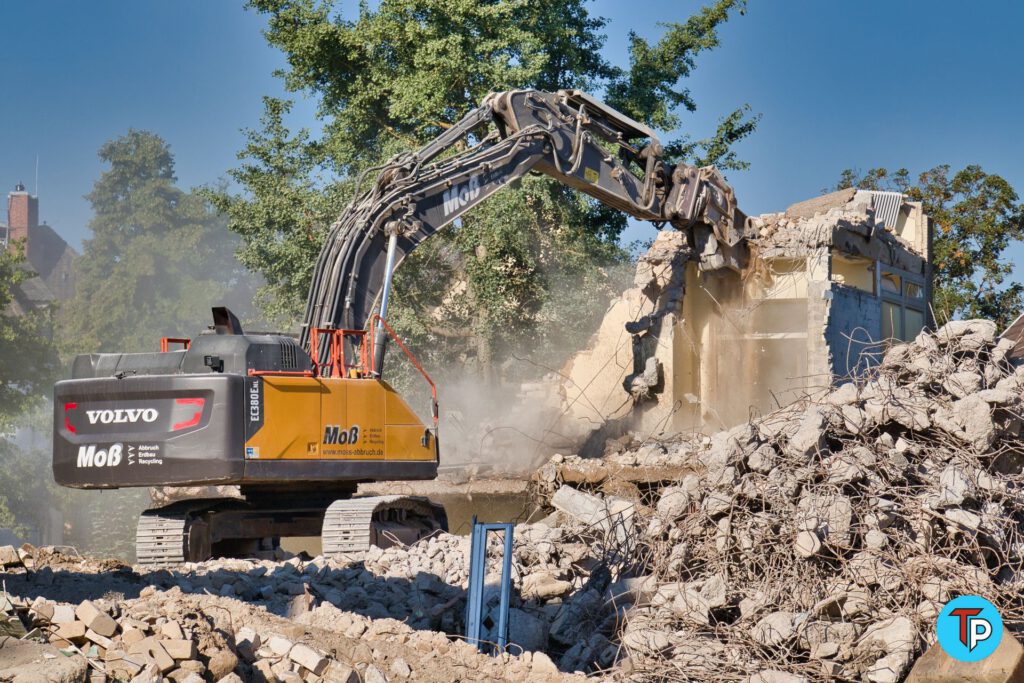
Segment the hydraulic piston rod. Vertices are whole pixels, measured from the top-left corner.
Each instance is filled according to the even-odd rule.
[[[374,374],[379,377],[382,373],[387,337],[383,322],[387,317],[389,298],[393,275],[398,239],[397,230],[390,234],[388,244],[383,285],[381,298],[380,315],[381,320],[378,324],[375,337],[374,360]]]

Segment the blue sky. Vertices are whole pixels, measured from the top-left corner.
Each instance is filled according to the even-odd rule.
[[[973,162],[1002,175],[1024,193],[1024,76],[1024,54],[1018,33],[1024,21],[1024,4],[998,0],[974,3],[933,0],[926,2],[786,0],[751,0],[747,15],[734,17],[721,31],[722,47],[701,57],[689,85],[700,109],[684,118],[683,129],[699,138],[711,132],[719,116],[746,102],[763,115],[758,131],[737,149],[752,169],[730,175],[742,207],[749,213],[779,210],[833,183],[843,167],[904,166],[916,172],[944,162],[958,168]],[[257,126],[262,95],[283,93],[271,72],[284,61],[261,37],[262,17],[229,0],[113,1],[103,2],[4,2],[0,54],[3,103],[0,131],[0,191],[22,180],[32,191],[38,154],[41,216],[75,244],[88,235],[89,205],[83,198],[102,169],[95,152],[101,144],[133,127],[155,131],[170,141],[183,186],[205,185],[225,176],[243,142],[242,128]],[[628,29],[655,39],[659,21],[683,20],[700,6],[699,2],[595,0],[591,11],[609,19],[606,57],[625,65]],[[312,103],[299,102],[296,119],[312,123]],[[644,225],[630,228],[631,239],[649,235]],[[1024,250],[1016,246],[1012,255],[1024,262]]]

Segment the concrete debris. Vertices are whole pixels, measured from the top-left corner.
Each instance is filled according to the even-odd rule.
[[[958,321],[906,344],[893,346],[867,376],[711,437],[665,441],[658,465],[689,470],[660,486],[660,497],[637,496],[636,522],[648,560],[641,569],[648,593],[617,592],[615,604],[624,614],[618,642],[627,653],[629,680],[860,680],[878,683],[904,680],[916,658],[934,639],[934,621],[943,603],[959,594],[980,594],[996,604],[1006,620],[1023,619],[1024,505],[1024,366],[1014,366],[988,321]],[[602,459],[605,468],[636,463],[640,445],[627,439]],[[572,468],[587,469],[569,456],[560,464],[559,479],[570,481]],[[715,645],[701,648],[697,658],[691,648],[711,629]],[[607,482],[582,478],[577,486],[606,486]]]
[[[963,662],[953,659],[937,644],[933,644],[924,655],[918,658],[906,680],[907,683],[944,683],[948,681],[959,681],[965,683],[1009,683],[1024,679],[1024,649],[1016,638],[1005,630],[997,649],[992,654],[978,662]]]
[[[555,456],[534,483],[548,517],[515,528],[509,653],[491,658],[460,639],[468,578],[469,538],[442,533],[409,546],[374,548],[356,556],[255,560],[225,559],[141,573],[119,563],[79,557],[71,548],[0,548],[8,597],[0,599],[0,629],[21,647],[54,653],[78,667],[60,681],[88,680],[190,683],[249,681],[324,683],[339,681],[558,680],[607,673],[625,681],[714,680],[789,683],[840,679],[879,682],[903,680],[922,651],[934,641],[934,620],[943,602],[958,594],[980,594],[996,604],[1007,624],[1024,623],[1024,440],[1024,372],[1010,361],[986,321],[962,321],[890,350],[869,376],[714,435],[645,440],[629,435],[610,444],[603,459]],[[500,538],[491,538],[484,600],[486,638],[496,640]]]

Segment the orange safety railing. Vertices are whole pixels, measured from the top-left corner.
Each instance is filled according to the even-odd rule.
[[[254,377],[261,376],[280,376],[303,377],[315,377],[316,375],[313,371],[307,370],[295,370],[291,371],[285,370],[279,370],[275,371],[271,370],[258,370],[250,369],[247,374]]]
[[[430,386],[432,399],[431,412],[435,429],[438,425],[438,406],[436,385],[422,366],[401,340],[393,331],[379,314],[374,314],[369,327],[370,331],[370,348],[375,350],[375,336],[378,323],[398,345],[421,375]],[[375,360],[371,351],[369,361],[372,367],[376,367]]]
[[[163,337],[160,344],[160,350],[163,354],[169,352],[170,346],[172,344],[181,344],[185,350],[189,349],[191,344],[191,339],[187,338]]]

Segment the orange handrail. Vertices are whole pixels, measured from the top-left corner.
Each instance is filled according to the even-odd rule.
[[[191,344],[191,339],[187,338],[163,337],[161,340],[160,349],[163,354],[169,352],[170,344],[182,344],[185,350],[189,349]]]
[[[437,428],[439,419],[438,414],[438,406],[436,385],[422,366],[397,335],[393,331],[379,314],[375,314],[371,320],[370,329],[370,347],[375,350],[375,336],[376,324],[379,322],[389,335],[399,346],[430,386],[432,397],[432,416],[435,429]],[[375,360],[371,352],[369,360],[371,367],[376,367]]]

